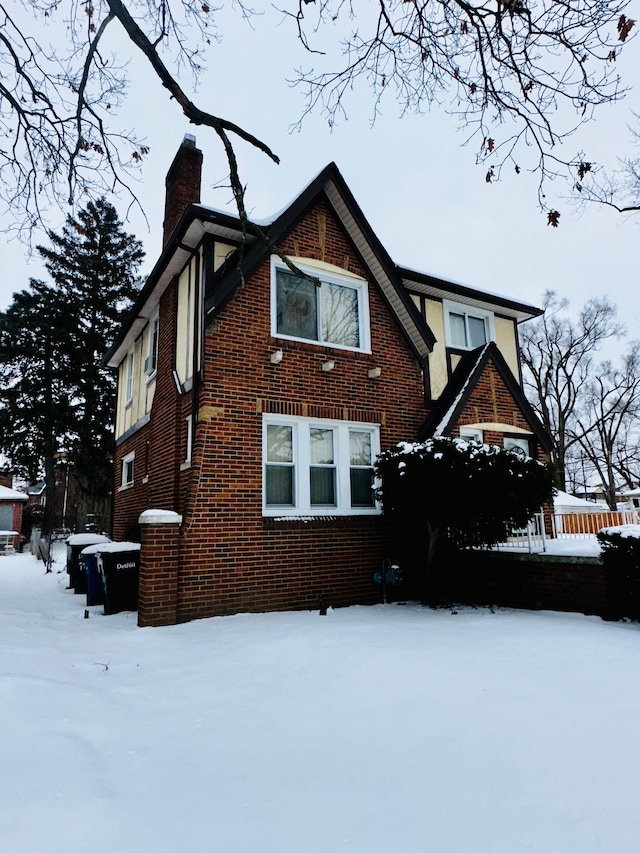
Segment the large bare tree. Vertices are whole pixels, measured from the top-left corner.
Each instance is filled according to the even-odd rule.
[[[591,469],[597,476],[610,509],[616,510],[616,493],[621,482],[630,487],[637,485],[637,450],[640,437],[640,342],[633,342],[617,367],[610,361],[603,362],[592,372],[583,389],[573,428],[574,437]]]
[[[566,489],[566,469],[567,457],[572,447],[577,444],[579,431],[576,427],[576,414],[583,394],[594,370],[594,355],[606,340],[622,335],[624,327],[617,321],[616,308],[606,297],[590,299],[579,312],[575,321],[567,312],[568,300],[559,298],[554,291],[547,291],[543,297],[544,315],[520,327],[520,343],[524,385],[529,398],[553,441],[552,461],[556,469],[557,483],[562,490]]]
[[[422,111],[435,104],[449,104],[474,142],[478,159],[485,165],[487,181],[497,179],[506,165],[538,170],[541,178],[568,169],[578,175],[586,168],[583,155],[560,159],[557,143],[602,104],[617,100],[623,92],[615,62],[635,23],[625,15],[629,0],[486,0],[471,2],[464,0],[385,0],[357,6],[349,0],[287,0],[280,12],[290,25],[291,39],[300,41],[313,68],[300,70],[295,78],[307,93],[306,110],[322,109],[332,124],[349,109],[348,93],[361,83],[372,96],[375,109],[387,97],[405,110]],[[142,53],[167,91],[167,96],[192,124],[210,127],[223,146],[229,165],[230,181],[240,214],[244,219],[244,191],[234,147],[241,139],[277,162],[277,155],[265,141],[216,112],[215,95],[195,100],[185,71],[198,78],[205,70],[205,53],[216,46],[218,8],[202,0],[15,0],[0,4],[0,198],[15,213],[17,226],[27,230],[45,221],[50,207],[121,189],[136,197],[128,176],[148,152],[135,133],[121,133],[112,120],[127,93],[136,98],[136,81],[128,79],[127,62],[131,51]],[[106,49],[105,36],[114,26],[123,33],[130,48],[114,56]],[[64,26],[64,40],[49,46],[43,22],[58,21]],[[239,17],[259,21],[242,0],[233,0],[232,7]],[[547,210],[550,224],[557,224],[557,211]]]
[[[635,114],[636,125],[630,129],[633,153],[618,158],[617,165],[614,169],[599,168],[596,164],[582,163],[578,177],[574,184],[575,198],[583,203],[596,203],[607,206],[623,214],[636,215],[640,210],[640,115]]]

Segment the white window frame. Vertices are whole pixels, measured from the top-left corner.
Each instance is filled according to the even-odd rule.
[[[146,354],[144,364],[144,372],[148,382],[155,376],[157,367],[158,344],[159,330],[159,317],[157,311],[149,321],[147,333],[147,343]]]
[[[530,458],[531,452],[529,439],[525,437],[509,436],[504,436],[503,441],[504,449],[511,450],[521,450],[525,454],[525,458]]]
[[[314,338],[305,338],[284,334],[277,330],[277,293],[276,278],[278,270],[290,272],[277,256],[272,256],[271,261],[271,333],[273,337],[315,344],[327,348],[370,353],[371,349],[369,302],[367,281],[359,276],[326,269],[326,265],[315,266],[311,263],[302,263],[295,259],[296,266],[303,272],[325,283],[350,288],[356,291],[358,296],[358,317],[360,345],[355,347],[329,342]],[[318,304],[318,313],[320,329],[320,335],[322,325],[320,304]]]
[[[131,451],[122,458],[121,469],[121,482],[120,491],[132,488],[134,484],[135,462],[135,451]]]
[[[454,344],[451,323],[451,314],[463,315],[465,319],[465,335],[467,340],[469,340],[468,324],[468,317],[484,320],[487,342],[495,340],[495,329],[494,316],[493,312],[454,302],[447,300],[443,300],[443,306],[446,346],[460,350],[471,350],[476,348],[476,346],[468,345],[463,346],[459,344]]]
[[[382,509],[376,500],[371,507],[351,506],[351,476],[350,431],[367,432],[371,437],[372,467],[380,451],[380,428],[378,424],[308,418],[270,414],[263,414],[262,481],[263,516],[277,517],[294,516],[322,516],[379,515]],[[278,426],[290,426],[292,430],[293,458],[293,505],[266,505],[267,429],[269,425]],[[310,429],[328,429],[333,431],[333,441],[336,487],[336,501],[334,506],[312,505],[310,491]]]
[[[192,460],[193,438],[193,415],[189,414],[185,419],[186,425],[186,446],[185,457],[181,465],[181,470],[190,467]]]
[[[483,432],[480,428],[465,426],[461,426],[459,432],[460,438],[469,441],[474,441],[479,444],[484,444],[484,437]]]
[[[130,349],[125,357],[124,380],[124,390],[125,406],[129,406],[133,403],[134,380],[134,350]]]

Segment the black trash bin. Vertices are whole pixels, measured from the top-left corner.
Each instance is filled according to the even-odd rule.
[[[86,582],[86,602],[88,606],[104,604],[104,591],[102,577],[97,564],[97,553],[105,545],[100,543],[88,546],[81,551],[80,556],[80,560],[84,566]]]
[[[86,578],[84,567],[80,561],[80,554],[83,549],[90,545],[110,542],[109,537],[100,534],[90,533],[81,533],[79,534],[73,534],[67,538],[67,571],[69,575],[69,588],[73,588],[75,593],[86,593]]]
[[[129,542],[111,542],[103,546],[96,554],[97,566],[102,578],[104,594],[104,614],[109,615],[124,611],[133,611],[138,609],[138,593],[140,554],[140,544]]]

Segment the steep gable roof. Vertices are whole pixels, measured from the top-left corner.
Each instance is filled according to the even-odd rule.
[[[490,342],[465,354],[456,368],[446,388],[434,409],[424,424],[420,437],[422,440],[437,435],[449,435],[454,427],[488,363],[492,363],[505,383],[532,432],[544,450],[550,452],[552,445],[551,440],[497,346],[494,342]]]
[[[206,235],[237,245],[237,249],[205,285],[205,314],[214,314],[225,306],[243,283],[271,253],[270,244],[275,245],[292,230],[313,204],[320,199],[326,200],[344,229],[363,265],[378,286],[383,297],[419,360],[427,358],[435,343],[435,337],[403,286],[395,265],[368,223],[335,163],[330,163],[311,182],[272,222],[260,226],[268,241],[243,233],[241,220],[237,217],[199,204],[190,205],[184,212],[106,356],[105,363],[115,368],[148,321],[170,281],[179,274]]]
[[[378,284],[382,295],[417,356],[422,360],[429,355],[435,342],[435,337],[403,286],[395,265],[368,223],[335,163],[330,163],[272,223],[262,227],[269,242],[275,246],[292,230],[314,203],[321,199],[327,202],[344,229],[354,249],[373,280]],[[257,238],[250,245],[239,248],[227,261],[205,293],[205,312],[210,313],[220,311],[241,285],[272,253],[268,243]]]

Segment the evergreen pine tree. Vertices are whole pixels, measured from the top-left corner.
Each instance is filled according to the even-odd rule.
[[[35,471],[44,469],[48,490],[53,488],[52,460],[62,453],[74,473],[78,494],[77,530],[85,529],[87,506],[107,503],[111,486],[112,430],[116,378],[102,363],[123,314],[130,305],[140,284],[136,273],[144,255],[140,241],[125,232],[113,206],[103,198],[89,204],[74,217],[69,217],[61,233],[49,232],[50,247],[37,246],[53,284],[31,281],[30,290],[15,295],[11,307],[0,316],[0,403],[0,449],[33,478]],[[53,505],[53,492],[46,502]],[[16,350],[16,341],[25,342]]]
[[[43,526],[48,529],[52,526],[55,500],[54,479],[56,458],[63,449],[63,438],[67,432],[70,397],[68,382],[71,366],[68,348],[71,319],[56,291],[44,282],[31,279],[30,289],[14,294],[12,305],[0,317],[0,448],[13,464],[33,482],[45,475],[46,502]]]

